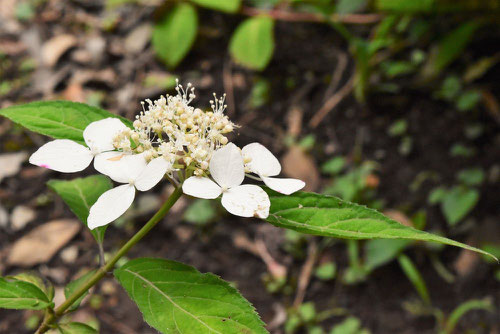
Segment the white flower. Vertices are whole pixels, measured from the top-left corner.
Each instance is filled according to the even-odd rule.
[[[270,177],[278,175],[281,171],[281,166],[277,158],[265,147],[259,143],[252,143],[247,145],[242,149],[242,153],[245,159],[251,160],[245,164],[250,172],[257,174],[268,187],[282,194],[289,195],[301,189],[305,186],[305,182],[301,180],[289,178],[278,178]]]
[[[87,223],[90,229],[106,225],[120,217],[131,205],[135,197],[135,190],[146,191],[154,187],[171,167],[167,161],[162,157],[154,159],[147,163],[144,154],[128,155],[118,152],[107,152],[102,154],[103,158],[111,162],[106,165],[105,174],[117,182],[126,184],[116,187],[102,194],[91,208],[88,216]]]
[[[90,165],[91,161],[95,156],[94,166],[101,174],[107,163],[107,161],[101,158],[101,153],[114,150],[113,139],[116,135],[127,128],[118,118],[107,118],[90,123],[85,129],[83,133],[84,140],[88,147],[79,144],[71,140],[65,139],[59,139],[49,142],[42,146],[30,157],[29,162],[35,165],[61,172],[69,173],[81,171]]]
[[[222,192],[222,205],[231,213],[238,216],[249,217],[267,218],[270,206],[270,201],[266,192],[256,185],[241,185],[245,177],[243,159],[241,152],[232,142],[222,148],[215,151],[211,158],[209,165],[209,171],[215,182],[206,177],[202,177],[192,176],[185,181],[182,187],[185,194],[200,198],[211,199],[216,199]]]

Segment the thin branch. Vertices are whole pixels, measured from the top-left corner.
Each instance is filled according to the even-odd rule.
[[[315,240],[313,238],[309,244],[307,257],[299,276],[298,282],[297,293],[293,305],[295,308],[299,307],[302,303],[305,297],[306,291],[309,284],[313,269],[317,259],[318,252],[318,248]]]
[[[371,24],[380,21],[382,16],[379,14],[334,14],[327,16],[313,13],[297,12],[285,11],[287,10],[274,9],[268,10],[245,6],[243,6],[240,12],[241,14],[249,16],[255,16],[264,15],[269,16],[276,20],[292,22],[305,22],[326,23],[330,22],[352,24]]]
[[[351,93],[354,87],[354,76],[352,76],[346,84],[336,93],[329,98],[310,120],[309,125],[312,128],[316,128],[327,115],[330,111],[334,109],[343,99]]]

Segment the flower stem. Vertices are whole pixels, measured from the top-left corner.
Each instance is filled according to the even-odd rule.
[[[181,196],[182,192],[181,186],[175,189],[175,190],[151,219],[121,248],[117,252],[110,260],[107,264],[99,268],[94,275],[89,278],[86,282],[63,302],[60,306],[56,308],[54,313],[47,316],[36,332],[36,334],[41,334],[47,332],[52,326],[55,321],[66,312],[66,310],[70,307],[83,295],[92,287],[100,281],[108,272],[112,270],[117,262],[121,258],[138,242],[168,213],[170,209]]]

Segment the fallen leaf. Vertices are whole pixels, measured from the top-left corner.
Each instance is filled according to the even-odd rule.
[[[473,252],[468,251],[464,250],[461,250],[459,255],[453,264],[453,266],[457,274],[462,277],[466,276],[472,272],[480,261],[479,255]]]
[[[84,103],[86,101],[84,92],[82,87],[81,84],[77,83],[72,83],[68,85],[68,86],[64,91],[63,93],[63,97],[65,100]]]
[[[0,228],[4,228],[7,226],[8,222],[8,213],[4,207],[0,205]]]
[[[125,49],[128,53],[132,53],[133,54],[141,52],[146,46],[151,39],[152,27],[148,22],[137,27],[129,33],[125,39],[124,43]]]
[[[9,19],[14,19],[17,2],[17,0],[3,0],[1,1],[0,2],[0,17],[1,17],[6,20]]]
[[[0,183],[3,178],[15,175],[19,172],[21,165],[27,158],[27,152],[19,152],[17,153],[12,153],[4,154],[0,155]]]
[[[77,41],[76,37],[72,35],[68,34],[63,34],[54,37],[46,42],[42,45],[41,54],[42,60],[45,65],[49,67],[53,67],[64,53],[72,47],[76,45]]]
[[[64,262],[68,264],[74,263],[78,256],[78,247],[76,246],[69,246],[61,251],[60,256],[63,261]]]
[[[309,191],[314,191],[319,187],[320,175],[316,164],[311,156],[307,154],[298,146],[292,146],[282,159],[283,171],[284,174],[290,177],[302,180],[306,183],[304,190]]]
[[[36,214],[34,210],[26,206],[20,205],[16,207],[15,207],[11,215],[11,229],[14,231],[18,231],[23,229],[26,225],[28,223],[33,220],[36,216]]]
[[[81,225],[76,219],[62,219],[52,221],[37,227],[17,241],[16,241],[11,250],[7,260],[7,264],[26,267],[30,267],[37,264],[48,262],[58,251],[62,247],[73,238],[80,229]]]

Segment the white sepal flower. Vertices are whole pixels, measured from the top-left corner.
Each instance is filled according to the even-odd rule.
[[[302,180],[290,178],[279,178],[271,177],[280,174],[281,170],[281,166],[277,158],[265,147],[259,143],[252,143],[245,146],[242,150],[243,156],[250,160],[245,166],[252,172],[258,175],[268,187],[282,194],[289,195],[303,188],[306,184]]]
[[[150,189],[160,182],[167,171],[172,166],[162,157],[156,158],[147,163],[144,157],[144,154],[128,155],[118,152],[108,152],[101,154],[100,159],[110,161],[105,166],[104,171],[110,178],[117,182],[126,184],[116,187],[102,194],[91,208],[88,216],[87,223],[90,229],[106,225],[120,217],[131,205],[135,197],[136,189],[140,191],[146,191]]]
[[[47,143],[39,148],[36,152],[32,154],[29,160],[31,164],[61,172],[70,173],[81,171],[90,165],[94,157],[98,157],[103,152],[114,150],[113,139],[117,133],[121,132],[127,128],[118,118],[108,118],[90,123],[85,129],[83,133],[84,140],[88,147],[79,144],[71,140],[65,139],[58,139]],[[105,160],[99,165],[96,158],[95,165],[95,169],[104,174],[100,167],[106,164]]]
[[[266,192],[256,185],[241,185],[244,179],[244,169],[243,158],[239,149],[234,144],[230,143],[222,148],[214,152],[210,161],[209,170],[215,182],[206,177],[193,176],[187,179],[183,184],[183,192],[188,195],[201,198],[210,199],[214,199],[222,194],[222,198],[221,202],[228,212],[238,216],[265,218],[269,215],[270,201]]]

